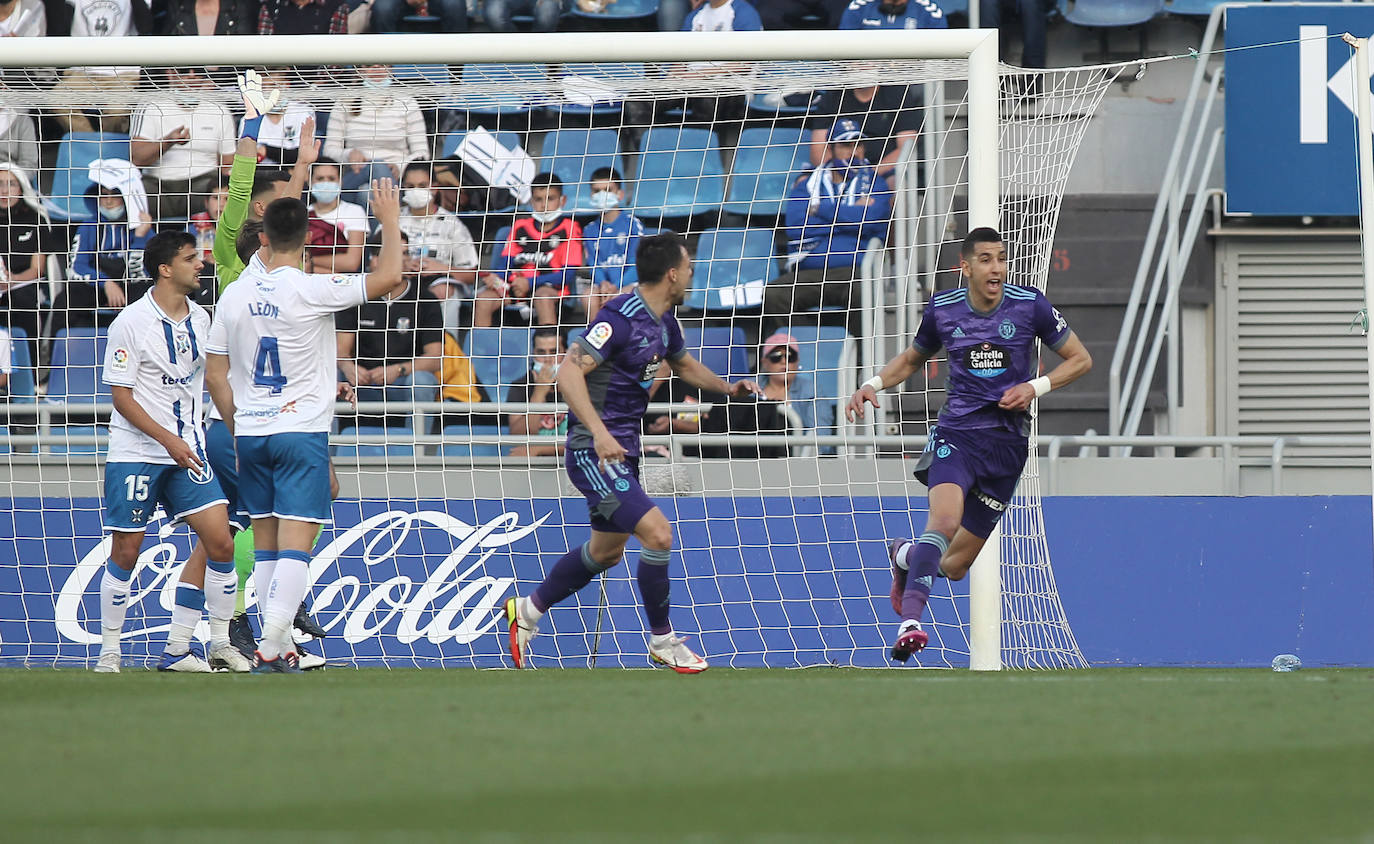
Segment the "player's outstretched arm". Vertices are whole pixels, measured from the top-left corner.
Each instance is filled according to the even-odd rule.
[[[757,383],[751,380],[741,380],[733,384],[718,375],[688,353],[684,353],[676,359],[668,361],[671,368],[688,385],[710,392],[741,397],[747,395],[762,395],[762,390]]]
[[[627,452],[609,432],[592,403],[585,376],[599,365],[597,359],[575,343],[567,353],[558,370],[557,382],[560,393],[578,420],[593,434],[594,446],[603,470],[608,463],[622,463]]]
[[[291,170],[285,196],[297,198],[302,198],[310,176],[310,169],[319,158],[321,142],[315,135],[316,123],[313,115],[303,121],[297,159]]]
[[[110,385],[112,400],[116,411],[139,430],[160,444],[180,467],[201,470],[202,464],[192,448],[183,440],[157,423],[141,406],[133,397],[133,388],[119,385]]]
[[[901,353],[888,362],[878,375],[866,382],[853,394],[846,407],[846,417],[850,422],[863,420],[868,403],[878,408],[877,395],[878,391],[904,382],[930,359],[931,355],[920,351],[915,346],[909,346]]]
[[[234,427],[234,416],[236,411],[233,395],[228,381],[229,365],[229,358],[225,355],[209,353],[206,359],[205,384],[213,402],[232,434]]]
[[[380,221],[382,233],[382,246],[373,264],[373,270],[367,274],[365,284],[367,300],[377,299],[404,285],[403,270],[404,245],[399,224],[400,207],[399,190],[393,179],[384,178],[372,182],[370,200],[373,213]]]
[[[1028,410],[1034,399],[1052,390],[1066,386],[1091,370],[1092,364],[1091,354],[1073,331],[1055,351],[1063,360],[1046,375],[1014,386],[1005,391],[999,402],[999,407],[1009,410]]]

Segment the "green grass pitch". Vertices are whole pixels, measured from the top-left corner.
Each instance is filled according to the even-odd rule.
[[[82,671],[0,670],[0,841],[484,842],[973,841],[1374,841],[1374,670],[1104,670],[986,674],[829,669],[732,671],[718,667],[698,677],[680,677],[665,671],[332,670],[307,676],[167,676],[138,670],[111,677]]]

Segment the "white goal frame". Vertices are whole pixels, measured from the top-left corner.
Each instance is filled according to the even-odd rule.
[[[528,60],[531,46],[537,42],[540,63],[633,62],[863,60],[954,60],[967,62],[968,227],[997,226],[1000,220],[998,32],[992,29],[965,30],[827,31],[700,33],[617,33],[613,57],[609,55],[605,33],[400,34],[267,36],[142,36],[135,38],[9,38],[0,56],[0,67],[65,67],[98,65],[229,66],[395,63],[485,64]],[[997,529],[990,538],[970,573],[969,638],[971,671],[1001,670],[1002,624],[1001,532]]]

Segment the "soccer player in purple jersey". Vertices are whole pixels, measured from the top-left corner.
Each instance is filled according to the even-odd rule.
[[[949,351],[947,398],[914,474],[929,488],[929,514],[924,533],[915,540],[894,539],[888,548],[893,570],[892,607],[902,620],[890,656],[902,662],[929,643],[920,623],[936,575],[962,580],[1008,505],[1027,459],[1031,402],[1052,390],[1068,385],[1091,369],[1092,357],[1055,307],[1036,289],[1005,283],[1008,256],[1000,235],[989,227],[971,230],[961,246],[961,271],[968,285],[932,296],[912,344],[853,394],[846,410],[849,419],[863,419],[866,403],[878,407],[877,390],[904,383],[943,347]],[[1064,360],[1046,375],[1034,377],[1038,363],[1035,342],[1039,338]]]
[[[564,357],[557,376],[558,387],[570,410],[565,462],[569,478],[587,499],[590,514],[591,540],[559,557],[543,581],[529,596],[508,598],[505,607],[512,656],[518,668],[527,665],[529,644],[544,613],[620,561],[631,534],[642,543],[636,576],[650,630],[649,658],[682,674],[704,672],[708,663],[675,635],[669,620],[669,563],[674,531],[666,516],[648,497],[639,483],[640,430],[649,400],[649,390],[663,361],[687,384],[711,392],[740,396],[762,394],[757,384],[750,380],[728,383],[686,352],[682,333],[672,310],[683,302],[692,284],[692,260],[682,236],[672,232],[642,239],[635,258],[640,283],[636,290],[610,299]]]

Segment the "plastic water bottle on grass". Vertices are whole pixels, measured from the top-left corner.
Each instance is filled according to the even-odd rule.
[[[1271,665],[1273,671],[1278,672],[1290,672],[1295,671],[1301,668],[1301,661],[1296,655],[1290,654],[1279,654],[1273,658]]]

